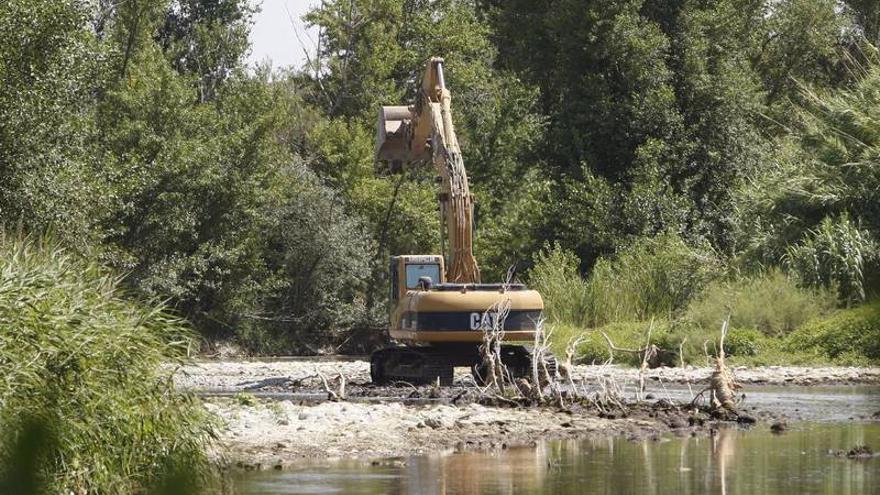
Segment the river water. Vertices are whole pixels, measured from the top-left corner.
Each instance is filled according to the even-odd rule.
[[[711,436],[681,437],[670,435],[657,440],[632,441],[621,437],[541,442],[537,447],[431,456],[415,456],[371,465],[360,462],[305,463],[289,470],[243,474],[236,482],[238,492],[245,495],[329,494],[619,494],[822,494],[833,495],[880,494],[880,458],[850,459],[833,454],[864,444],[880,452],[880,422],[859,420],[880,407],[880,396],[876,389],[832,388],[779,391],[789,413],[805,420],[792,423],[783,434],[772,434],[766,425],[749,430],[734,428],[721,429]],[[777,396],[772,389],[763,389],[764,398]]]

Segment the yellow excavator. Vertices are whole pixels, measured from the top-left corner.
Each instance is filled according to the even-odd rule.
[[[382,106],[379,115],[375,159],[395,172],[410,166],[431,163],[435,169],[440,190],[438,195],[441,219],[441,253],[448,239],[448,259],[445,254],[392,256],[390,266],[391,298],[390,337],[399,344],[373,352],[371,356],[371,380],[376,384],[395,382],[452,384],[454,367],[470,367],[478,384],[486,376],[479,350],[485,328],[492,324],[503,325],[505,342],[533,341],[542,316],[543,301],[539,293],[516,283],[481,284],[479,268],[473,253],[473,199],[453,125],[450,93],[445,84],[442,58],[433,58],[428,62],[415,103],[409,106]],[[528,376],[531,367],[529,350],[524,345],[503,345],[502,360],[515,378]],[[501,302],[510,308],[502,322],[493,309]]]

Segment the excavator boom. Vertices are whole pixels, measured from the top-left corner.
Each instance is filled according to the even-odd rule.
[[[408,164],[431,161],[440,179],[439,199],[443,233],[448,240],[450,250],[445,280],[454,283],[480,283],[479,269],[473,253],[473,197],[469,190],[469,183],[454,128],[451,109],[451,95],[445,84],[442,58],[432,58],[427,65],[415,103],[410,106],[384,106],[380,109],[375,160],[388,162],[393,170],[398,170]]]

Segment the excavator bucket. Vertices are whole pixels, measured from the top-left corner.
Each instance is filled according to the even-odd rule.
[[[408,135],[409,127],[413,117],[410,107],[406,106],[384,106],[380,108],[378,121],[375,154],[375,161],[389,163],[393,171],[399,171],[403,165],[416,159],[410,148]]]
[[[404,164],[431,160],[431,150],[428,142],[432,131],[432,124],[429,119],[419,120],[425,110],[422,105],[439,104],[445,91],[445,85],[442,66],[443,58],[434,57],[430,59],[423,76],[420,91],[420,96],[414,106],[384,106],[380,108],[377,129],[375,160],[390,164],[392,171],[399,171]],[[451,121],[443,123],[451,129]]]

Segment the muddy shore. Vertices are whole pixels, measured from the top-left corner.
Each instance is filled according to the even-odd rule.
[[[195,391],[204,397],[208,408],[222,419],[221,438],[224,460],[245,469],[279,469],[306,458],[338,458],[361,459],[367,462],[404,462],[400,459],[413,454],[437,454],[459,450],[497,449],[530,444],[542,439],[584,437],[592,435],[621,435],[636,439],[654,438],[669,432],[682,435],[704,434],[722,425],[699,413],[669,406],[669,401],[686,401],[705,384],[711,372],[709,368],[660,368],[647,372],[646,388],[639,406],[631,403],[625,415],[618,411],[612,417],[570,402],[563,407],[515,408],[484,404],[466,370],[457,370],[454,386],[437,389],[428,386],[375,387],[369,384],[368,363],[361,361],[288,361],[204,361],[179,369],[174,378],[179,388]],[[734,370],[738,381],[747,386],[782,385],[880,384],[880,368],[819,368],[769,367]],[[595,394],[600,379],[612,379],[623,386],[625,398],[634,399],[638,388],[638,371],[627,367],[575,366],[571,373],[582,394]],[[772,423],[786,419],[772,408],[744,407],[747,415],[758,420],[757,428],[769,428]],[[344,377],[346,401],[330,401],[323,383],[326,378],[330,389],[339,392],[340,376]]]

